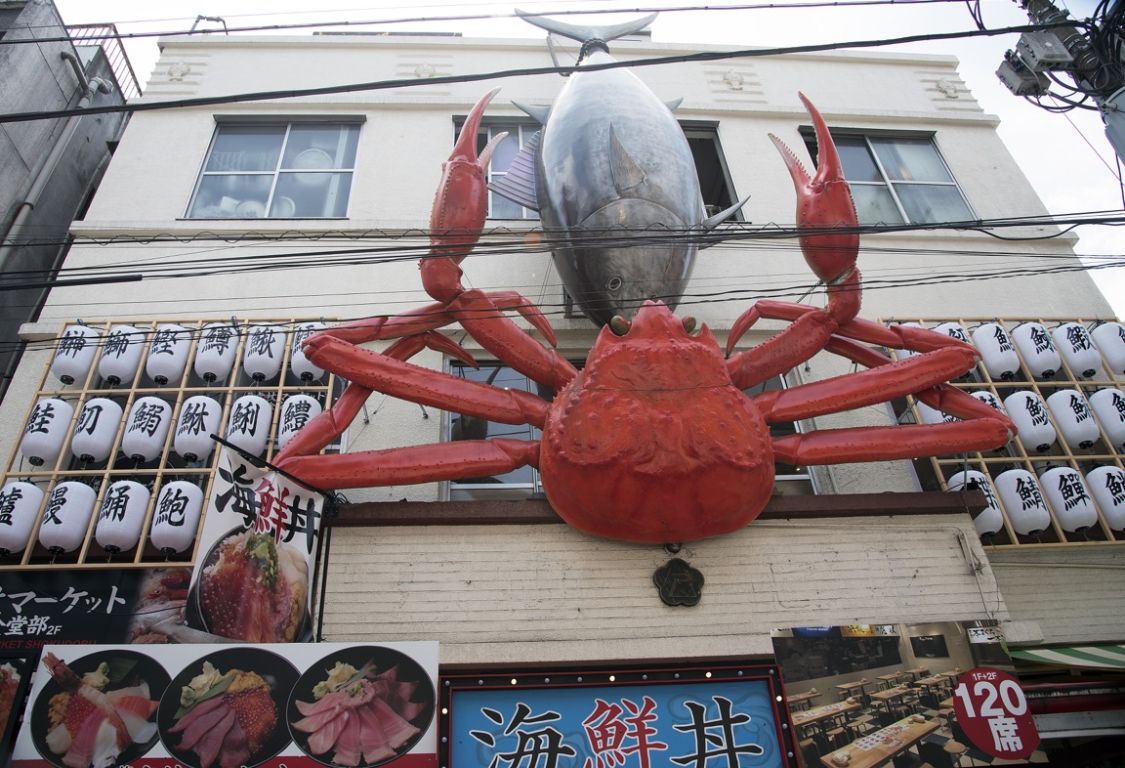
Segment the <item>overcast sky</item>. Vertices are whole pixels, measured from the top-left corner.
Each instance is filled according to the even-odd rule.
[[[969,40],[911,44],[902,50],[957,55],[962,76],[985,111],[1001,116],[1000,135],[1052,214],[1122,209],[1123,203],[1115,158],[1097,114],[1077,109],[1065,115],[1048,113],[1007,92],[994,75],[1004,52],[1015,45],[1017,35]],[[327,0],[322,8],[311,9],[307,0],[169,0],[157,3],[134,0],[54,0],[66,24],[114,22],[122,33],[189,29],[198,15],[222,17],[229,26],[346,20],[372,20],[485,13],[505,16],[515,7],[544,12],[561,9],[639,7],[642,3],[611,0],[524,0],[516,4],[374,2],[354,0]],[[973,29],[973,22],[964,3],[856,8],[673,12],[662,13],[652,25],[655,42],[698,43],[736,47],[779,46],[871,39]],[[517,19],[493,19],[477,21],[414,22],[384,29],[460,32],[467,36],[540,37],[542,32]],[[1080,230],[1080,254],[1125,254],[1125,238],[1113,227],[1086,227]],[[1026,25],[1028,17],[1010,0],[982,0],[980,9],[987,27]],[[1125,315],[1125,269],[1091,271],[1094,281],[1109,298],[1119,317]],[[159,56],[155,39],[128,42],[128,54],[143,85]],[[729,1],[651,0],[642,7],[735,4]],[[1085,18],[1094,9],[1094,0],[1075,0],[1067,6],[1074,18]],[[312,34],[304,29],[290,34]],[[607,23],[605,16],[593,23]]]

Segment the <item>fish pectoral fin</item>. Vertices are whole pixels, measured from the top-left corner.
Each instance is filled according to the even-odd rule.
[[[610,130],[610,169],[612,181],[617,192],[623,194],[632,190],[641,185],[647,179],[644,171],[633,159],[617,137],[615,130],[611,125]]]
[[[541,125],[546,125],[549,118],[551,107],[550,105],[543,106],[531,105],[512,100],[512,104],[529,116],[536,120]]]
[[[668,108],[670,112],[675,112],[681,105],[683,101],[683,97],[679,97],[679,98],[668,100],[664,102]]]
[[[712,230],[720,224],[729,219],[743,207],[749,200],[751,196],[748,196],[723,211],[708,218],[701,222],[698,228],[700,231],[707,232]],[[698,243],[698,248],[701,249],[714,245],[716,241],[711,242],[702,242]]]
[[[537,197],[537,158],[542,131],[538,131],[526,142],[502,177],[490,183],[489,188],[497,194],[529,209],[539,211],[540,207]]]

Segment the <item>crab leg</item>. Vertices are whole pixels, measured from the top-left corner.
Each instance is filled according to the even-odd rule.
[[[1012,432],[1000,418],[992,418],[941,424],[820,430],[806,434],[795,434],[773,441],[775,460],[800,466],[916,458],[921,456],[938,455],[991,449],[1006,442]]]
[[[540,442],[497,438],[489,440],[451,442],[329,456],[300,456],[291,458],[284,469],[302,479],[315,479],[318,487],[345,488],[415,484],[503,474],[525,466],[538,467]]]
[[[958,388],[944,383],[940,383],[931,387],[912,392],[915,398],[940,411],[965,419],[986,418],[1004,420],[1011,431],[1010,437],[1015,436],[1015,428],[1006,415]],[[843,338],[833,337],[826,346],[827,350],[871,368],[896,364],[892,360],[880,352]],[[947,339],[957,345],[962,345],[955,340]]]
[[[907,359],[887,366],[827,379],[783,390],[768,391],[752,398],[768,423],[797,420],[856,408],[881,402],[915,392],[921,388],[930,387],[961,375],[975,364],[977,356],[974,350],[958,347],[954,347]]]
[[[312,420],[293,436],[283,449],[276,455],[274,460],[280,467],[292,456],[316,454],[346,430],[370,395],[373,390],[352,382],[335,402],[332,407]],[[443,335],[435,333],[422,333],[396,341],[383,353],[386,357],[398,360],[406,360],[427,347],[460,359],[467,364],[476,367],[476,362],[458,345]],[[330,363],[324,367],[338,373]]]
[[[332,370],[345,378],[366,388],[421,404],[510,424],[530,424],[541,428],[545,421],[548,407],[545,401],[527,392],[499,388],[466,380],[427,368],[415,365],[348,344],[337,339],[321,336],[305,347],[307,358],[317,365],[331,365]]]

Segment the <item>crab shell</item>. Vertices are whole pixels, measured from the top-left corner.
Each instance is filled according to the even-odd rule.
[[[769,430],[757,408],[732,382],[718,345],[705,324],[697,335],[688,334],[683,322],[661,303],[646,301],[623,337],[603,326],[583,370],[555,397],[546,420],[540,451],[540,468],[545,492],[559,515],[575,528],[599,536],[642,543],[675,543],[736,531],[757,517],[770,497],[775,477]]]

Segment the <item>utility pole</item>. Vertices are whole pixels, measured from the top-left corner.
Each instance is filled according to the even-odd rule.
[[[1125,7],[1117,0],[1097,19],[1092,19],[1085,30],[1071,24],[1068,13],[1059,9],[1049,0],[1018,0],[1033,24],[1054,25],[1050,28],[1022,34],[1015,50],[1009,50],[997,72],[998,77],[1014,94],[1026,97],[1056,112],[1074,108],[1098,109],[1102,117],[1107,137],[1119,158],[1125,161]],[[1055,96],[1060,105],[1047,107],[1038,101],[1040,96]],[[1061,89],[1064,93],[1052,92],[1053,86]]]

